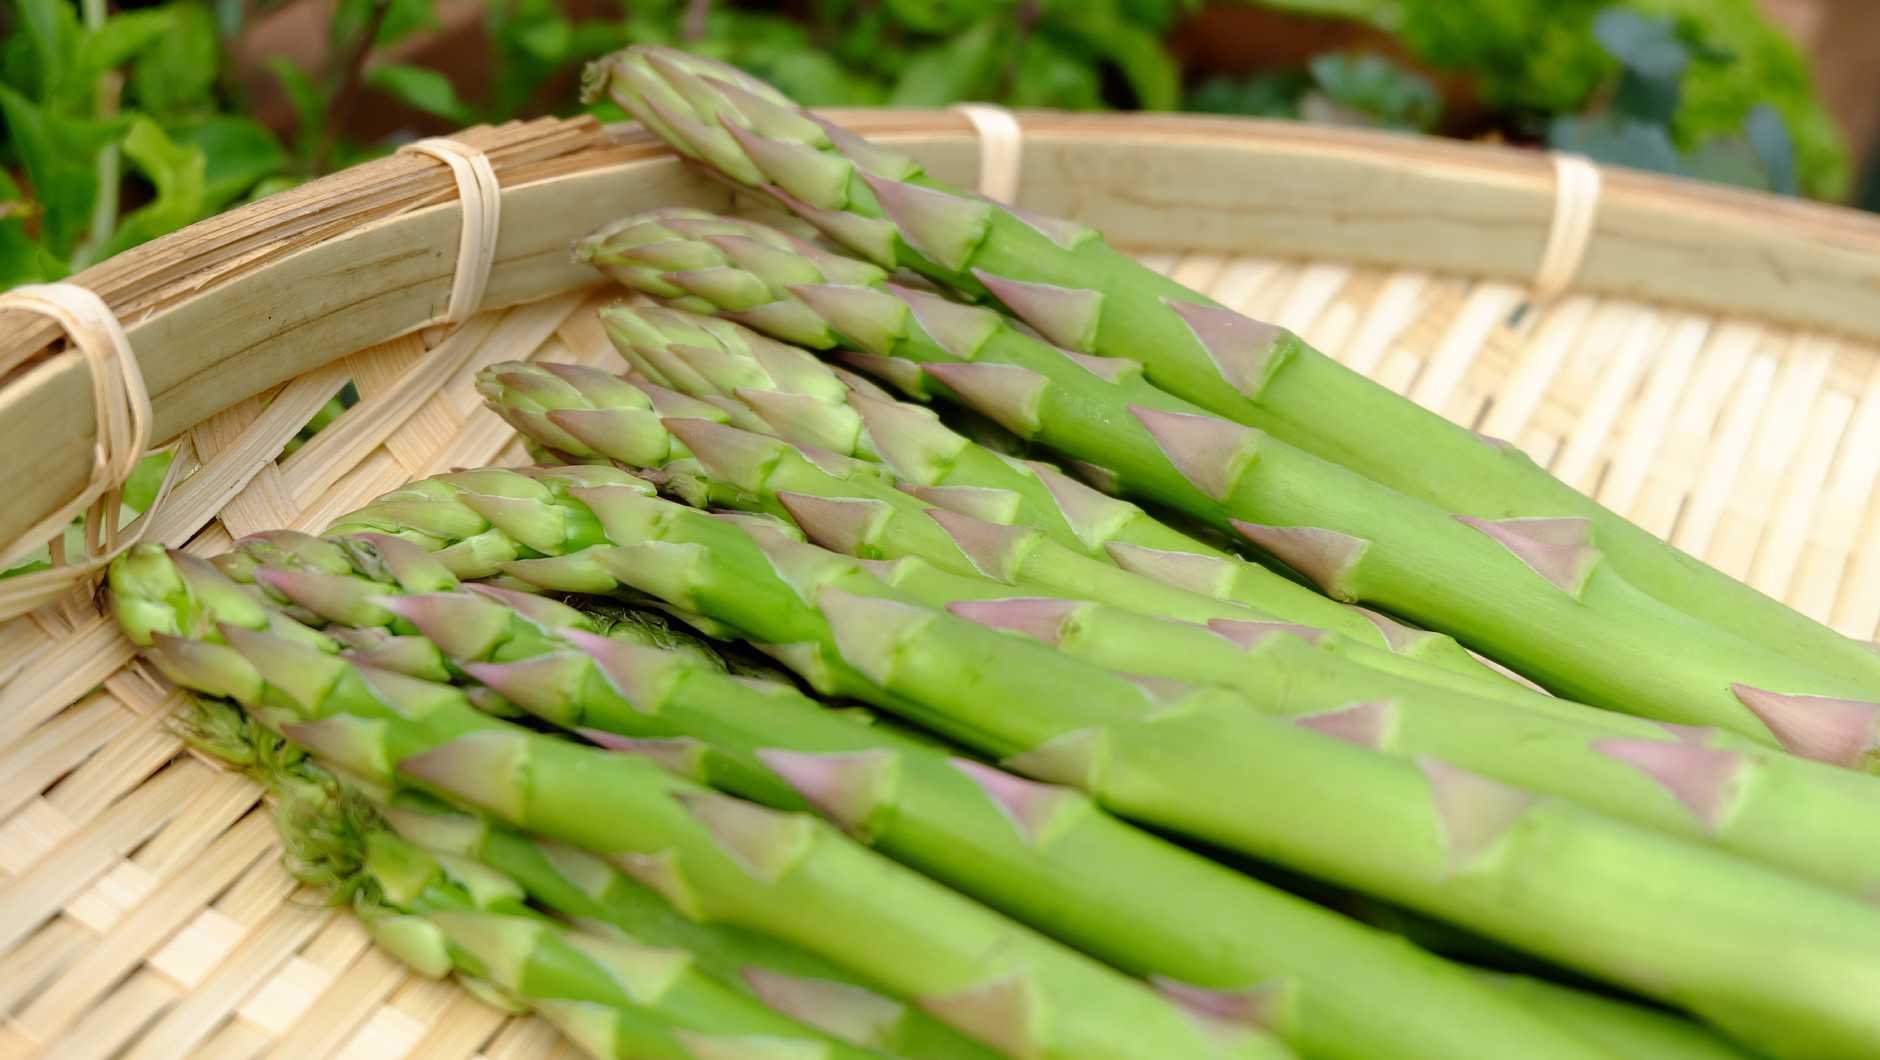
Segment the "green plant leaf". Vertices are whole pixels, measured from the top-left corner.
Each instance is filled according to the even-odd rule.
[[[145,112],[164,120],[173,120],[209,107],[219,62],[219,52],[213,19],[208,9],[192,0],[177,0],[164,9],[171,15],[170,25],[140,53],[130,81],[137,105]]]
[[[980,95],[978,88],[986,78],[1001,23],[999,18],[987,18],[942,44],[934,45],[916,52],[901,71],[888,96],[887,105],[897,107],[938,107]]]
[[[122,491],[121,504],[137,514],[146,511],[154,500],[174,456],[173,449],[149,454],[142,458],[126,481]]]
[[[43,103],[53,100],[59,95],[63,80],[74,65],[79,36],[75,12],[71,6],[55,0],[12,0],[12,5],[32,45],[36,60],[32,90],[37,101]]]
[[[509,39],[523,52],[543,62],[552,63],[561,61],[568,55],[573,39],[573,27],[569,20],[557,13],[549,17],[530,20],[513,26],[508,33]]]
[[[1380,55],[1372,53],[1327,53],[1314,58],[1308,66],[1313,80],[1328,101],[1338,108],[1361,115],[1376,127],[1416,130],[1431,129],[1440,117],[1442,100],[1435,86],[1426,79]]]
[[[392,45],[416,33],[441,28],[442,24],[434,12],[431,0],[391,0],[374,44],[381,47]]]
[[[404,64],[386,64],[374,68],[366,74],[365,81],[399,101],[425,112],[465,125],[474,122],[474,112],[458,99],[450,82],[443,74],[427,68]]]
[[[205,198],[210,207],[218,209],[246,193],[261,179],[280,172],[288,163],[287,153],[269,130],[251,118],[224,114],[182,123],[170,127],[167,132],[179,146],[200,148],[205,158]]]
[[[305,183],[314,178],[297,174],[279,174],[264,178],[251,189],[243,204],[260,200],[274,194],[292,189]]]
[[[323,132],[326,110],[326,96],[302,68],[283,56],[275,55],[267,58],[266,66],[280,82],[295,112],[298,126],[295,138],[295,153],[303,159],[310,159]]]
[[[1751,109],[1744,122],[1744,138],[1756,156],[1768,179],[1768,188],[1776,193],[1792,196],[1798,194],[1795,147],[1786,122],[1778,111],[1766,104],[1759,104]]]
[[[122,144],[124,153],[156,188],[156,200],[126,215],[104,247],[103,256],[109,256],[195,222],[209,212],[205,183],[206,160],[200,147],[177,145],[150,117],[138,116]]]
[[[76,66],[77,75],[87,80],[123,64],[150,46],[158,38],[171,29],[175,17],[169,9],[160,8],[128,12],[108,18],[99,30],[85,35],[80,45]]]
[[[883,0],[882,8],[889,19],[914,32],[928,34],[953,34],[990,16],[1017,6],[1010,0]]]
[[[1611,115],[1581,116],[1566,115],[1556,119],[1549,127],[1548,143],[1556,149],[1584,154],[1602,163],[1673,174],[1683,172],[1680,159],[1665,127],[1657,124],[1619,119]]]
[[[1038,34],[1026,41],[1020,53],[1017,75],[1013,82],[1008,101],[1011,106],[1083,110],[1103,109],[1104,105],[1101,82],[1096,66],[1086,55],[1063,48],[1050,36]]]
[[[1127,22],[1113,12],[1091,5],[1077,7],[1074,14],[1059,15],[1059,9],[1052,8],[1052,17],[1040,27],[1068,33],[1102,58],[1107,59],[1118,68],[1135,96],[1137,106],[1145,110],[1174,110],[1180,105],[1180,72],[1157,35],[1144,27]]]
[[[97,191],[97,178],[93,163],[99,148],[119,134],[124,122],[102,122],[53,117],[12,89],[0,86],[0,114],[5,116],[10,146],[21,162],[31,186],[31,194],[42,210],[38,223],[43,245],[54,258],[68,258],[78,236],[86,230]]]

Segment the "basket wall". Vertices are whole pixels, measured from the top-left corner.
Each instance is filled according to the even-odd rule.
[[[532,1060],[575,1053],[539,1020],[502,1016],[449,985],[418,979],[370,944],[351,917],[296,889],[278,865],[279,846],[252,784],[184,751],[165,723],[181,697],[134,659],[132,648],[93,606],[51,606],[0,627],[0,1060],[109,1058]],[[1158,246],[1139,253],[1146,262],[1229,305],[1290,327],[1350,366],[1474,429],[1514,441],[1561,477],[1697,555],[1855,636],[1873,637],[1880,614],[1880,350],[1853,339],[1602,294],[1578,294],[1532,306],[1519,283],[1455,271],[1390,267],[1363,250],[1316,260],[1228,254],[1214,239],[1201,251]],[[459,466],[527,460],[508,428],[478,404],[471,382],[477,368],[504,359],[568,360],[621,370],[592,312],[619,292],[589,286],[483,314],[460,326],[427,328],[331,361],[189,427],[178,459],[196,470],[169,503],[216,513],[186,547],[207,556],[247,532],[283,526],[318,532],[334,517],[406,481]],[[269,459],[350,378],[363,400],[290,457]],[[969,168],[955,129],[941,152],[956,169]]]

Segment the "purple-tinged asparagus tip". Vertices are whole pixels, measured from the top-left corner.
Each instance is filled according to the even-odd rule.
[[[350,664],[346,661],[312,647],[271,634],[224,623],[217,627],[224,640],[232,647],[272,686],[280,690],[307,710],[319,709]]]
[[[1198,343],[1209,356],[1225,380],[1244,396],[1255,399],[1262,391],[1278,364],[1275,354],[1281,349],[1288,334],[1283,328],[1257,321],[1229,309],[1198,304],[1165,297],[1160,300],[1183,319]]]
[[[1482,532],[1500,544],[1532,571],[1563,592],[1578,600],[1604,555],[1589,545],[1560,543],[1545,537],[1530,536],[1530,531],[1555,536],[1570,528],[1559,525],[1573,520],[1538,520],[1547,526],[1532,528],[1509,524],[1526,521],[1492,521],[1457,514],[1456,519]]]
[[[333,764],[363,776],[379,780],[389,779],[393,765],[385,758],[385,738],[386,722],[382,719],[370,719],[348,714],[338,714],[326,718],[304,722],[286,722],[280,726],[282,734],[295,743]]]
[[[869,839],[882,811],[893,804],[900,775],[900,754],[884,748],[840,753],[809,753],[778,749],[760,749],[756,756],[822,815],[850,834]]]
[[[387,625],[393,620],[393,614],[371,601],[385,586],[351,575],[336,575],[276,568],[260,567],[253,572],[256,579],[274,589],[294,604],[328,621],[362,627]]]
[[[675,851],[665,850],[654,853],[627,852],[615,855],[611,860],[622,870],[637,881],[655,891],[690,919],[699,920],[704,919],[704,912],[697,893],[685,876]]]
[[[806,854],[814,839],[813,819],[803,814],[782,812],[715,792],[679,793],[674,796],[692,817],[710,832],[719,846],[755,879],[774,886]]]
[[[1065,733],[1023,753],[1005,758],[1000,764],[1040,781],[1072,787],[1090,793],[1101,792],[1108,753],[1108,732],[1103,726],[1096,726]]]
[[[1729,811],[1737,780],[1750,764],[1747,756],[1736,752],[1698,747],[1674,742],[1612,738],[1593,741],[1590,747],[1597,752],[1633,766],[1662,787],[1693,813],[1708,833],[1713,833]]]
[[[848,1041],[878,1048],[891,1046],[906,1011],[903,1005],[857,986],[820,979],[799,978],[756,966],[746,966],[740,970],[743,977],[765,1004],[788,1017]]]
[[[554,652],[506,663],[464,662],[461,667],[469,675],[516,705],[532,713],[557,719],[573,716],[572,703],[589,664],[583,656],[573,652]]]
[[[1876,747],[1876,723],[1880,721],[1880,704],[1825,696],[1777,693],[1734,682],[1730,689],[1737,699],[1765,723],[1784,749],[1799,756],[1849,768],[1857,767]]]
[[[862,177],[874,192],[883,212],[909,246],[936,264],[952,272],[962,271],[986,236],[994,209],[987,203],[908,183],[884,178],[862,171]]]
[[[592,629],[592,621],[587,615],[575,608],[537,593],[524,592],[478,582],[464,585],[466,590],[491,599],[507,607],[544,632],[563,628]]]
[[[486,658],[499,644],[511,635],[512,612],[501,604],[467,593],[437,593],[406,596],[375,597],[375,602],[409,623],[455,660],[474,660]]]
[[[1017,523],[1023,499],[1016,491],[996,488],[972,486],[919,486],[903,482],[895,484],[905,492],[934,507],[987,523],[1009,526]]]
[[[707,420],[694,418],[670,418],[661,422],[686,445],[711,477],[739,489],[754,493],[761,490],[765,478],[787,450],[787,443]]]
[[[1087,798],[1069,788],[1022,779],[1001,770],[965,758],[953,757],[948,760],[951,766],[974,782],[1013,824],[1027,845],[1037,847],[1049,839],[1053,831],[1078,811],[1089,806]]]
[[[920,367],[936,380],[955,392],[963,401],[1021,437],[1031,438],[1040,430],[1043,398],[1050,381],[1043,375],[1015,365],[931,362]]]
[[[1130,404],[1128,411],[1142,424],[1171,463],[1197,489],[1212,500],[1223,503],[1232,492],[1242,475],[1257,457],[1264,432],[1212,416],[1168,412]]]
[[[1441,634],[1408,626],[1386,615],[1364,607],[1347,604],[1349,608],[1362,616],[1376,628],[1390,651],[1397,654],[1409,654],[1427,642],[1441,638]]]
[[[1243,651],[1253,651],[1275,636],[1292,635],[1315,644],[1326,634],[1325,630],[1307,625],[1275,621],[1231,619],[1216,618],[1209,621],[1208,628]]]
[[[848,203],[848,184],[855,166],[841,155],[819,150],[810,144],[762,136],[742,128],[732,122],[725,122],[725,128],[766,177],[801,201],[823,210],[842,210]]]
[[[1449,873],[1462,872],[1495,849],[1539,799],[1538,795],[1498,783],[1428,757],[1418,756],[1417,763],[1427,780],[1443,841]]]
[[[1220,991],[1200,987],[1155,974],[1149,980],[1157,991],[1192,1014],[1209,1020],[1241,1025],[1271,1031],[1279,1025],[1289,992],[1285,981],[1270,981],[1257,984],[1242,990]]]
[[[844,661],[875,683],[884,687],[890,686],[897,658],[903,645],[916,637],[939,616],[936,612],[894,601],[861,596],[824,586],[817,591],[817,605],[827,619],[839,654]]]
[[[575,732],[599,746],[612,752],[639,755],[652,761],[670,773],[685,779],[703,782],[706,776],[705,757],[708,747],[702,740],[688,736],[664,738],[638,738],[624,736],[588,727],[578,727]]]
[[[923,512],[939,526],[980,573],[1008,585],[1015,581],[1025,558],[1034,546],[1045,537],[1044,532],[1034,527],[1001,525],[940,508],[929,508]]]
[[[1034,1024],[1040,1013],[1032,988],[1022,972],[1012,973],[950,994],[913,997],[915,1004],[933,1016],[1010,1057],[1024,1058],[1040,1055],[1039,1033]]]
[[[406,592],[414,593],[448,591],[458,587],[459,579],[431,553],[417,544],[400,537],[380,533],[362,532],[352,536],[359,540],[369,543],[386,570]]]
[[[786,289],[801,300],[836,332],[869,353],[887,356],[906,334],[908,307],[897,298],[869,286],[826,284],[790,284]]]
[[[952,614],[990,628],[1020,632],[1055,647],[1062,641],[1080,613],[1093,605],[1087,602],[1053,597],[1020,597],[994,600],[961,600],[948,603],[947,610]]]
[[[810,541],[826,549],[848,555],[857,555],[869,546],[894,514],[894,507],[879,499],[848,499],[826,498],[781,491],[776,494],[779,502]]]
[[[1105,296],[1099,291],[1020,281],[998,276],[981,269],[974,269],[973,274],[1012,314],[1033,328],[1053,344],[1076,353],[1094,354]]]
[[[395,763],[399,772],[474,805],[496,812],[512,821],[522,821],[527,809],[521,783],[528,766],[528,736],[520,732],[487,731],[467,734]]]
[[[1375,750],[1383,749],[1388,739],[1396,707],[1394,700],[1378,700],[1354,703],[1337,709],[1317,713],[1293,716],[1291,720],[1297,725],[1353,744]]]
[[[1223,598],[1231,589],[1238,567],[1235,562],[1224,558],[1195,553],[1162,551],[1124,542],[1110,542],[1105,547],[1106,553],[1120,569],[1167,584],[1212,597]]]
[[[611,685],[633,709],[644,715],[654,714],[663,706],[674,685],[687,673],[694,669],[696,664],[686,656],[643,645],[629,643],[584,630],[564,629],[562,634],[591,659]]]
[[[809,223],[831,239],[857,253],[870,262],[886,270],[898,268],[895,226],[885,219],[868,218],[843,210],[823,209],[798,199],[780,187],[769,185],[764,188],[790,211]]]
[[[153,632],[151,645],[154,661],[176,683],[196,690],[233,699],[245,704],[258,703],[265,681],[260,672],[234,648],[187,637],[175,636],[161,632]]]
[[[1359,596],[1354,577],[1369,545],[1365,540],[1322,528],[1264,526],[1231,519],[1231,524],[1249,540],[1310,579],[1332,598],[1349,601]]]
[[[885,283],[884,288],[904,303],[912,313],[916,323],[946,352],[964,361],[972,361],[987,340],[1007,325],[996,312],[980,307],[961,304],[933,293],[899,284]]]

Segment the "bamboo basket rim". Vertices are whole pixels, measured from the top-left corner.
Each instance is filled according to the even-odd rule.
[[[124,323],[150,384],[156,441],[174,436],[207,416],[314,366],[305,345],[293,333],[362,301],[237,329],[212,320],[218,298],[231,311],[253,301],[270,276],[294,274],[300,300],[338,293],[359,275],[413,254],[409,244],[457,226],[460,210],[449,170],[432,160],[395,154],[189,226],[89,268],[68,280],[97,292]],[[1843,208],[1632,171],[1606,169],[1600,212],[1574,289],[1618,291],[1880,338],[1880,218]],[[1384,177],[1461,190],[1443,221],[1453,227],[1483,226],[1506,248],[1475,263],[1477,274],[1518,281],[1531,276],[1551,217],[1554,172],[1544,154],[1530,150],[1268,120],[1169,114],[1091,114],[1021,111],[1029,170],[1041,153],[1104,144],[1245,155],[1248,188],[1277,160],[1332,165],[1375,183]],[[515,200],[670,161],[670,150],[633,124],[606,128],[586,117],[473,128],[455,138],[488,151],[503,190],[505,216],[485,307],[518,304],[582,281],[572,262],[548,264],[579,231],[518,233],[538,218],[515,209]],[[72,399],[88,382],[86,369],[48,320],[0,311],[0,450],[41,471],[0,515],[0,540],[8,540],[79,493],[96,424]],[[1743,272],[1779,291],[1811,277],[1792,260],[1800,253],[1821,256],[1836,297],[1785,312],[1780,298],[1747,299],[1735,289],[1707,297],[1706,283],[1664,285],[1603,264],[1601,251],[1627,239],[1647,247],[1700,238],[1710,250],[1687,264]],[[359,348],[439,322],[454,269],[439,249],[428,274],[375,305],[374,325],[325,348]],[[825,112],[863,135],[898,144],[923,143],[976,152],[977,134],[962,113],[868,108]],[[405,247],[385,246],[374,260],[331,261],[308,277],[307,258],[371,231],[409,228]],[[1454,268],[1440,239],[1369,248],[1350,256],[1373,264]],[[1073,200],[1060,212],[1103,228],[1104,205]],[[725,210],[732,202],[722,188],[693,188],[706,205]],[[1139,210],[1161,206],[1151,190],[1120,196]],[[1131,234],[1111,232],[1113,242],[1142,243]],[[1230,225],[1220,238],[1245,243]]]

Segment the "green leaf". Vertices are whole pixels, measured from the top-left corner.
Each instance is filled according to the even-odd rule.
[[[882,86],[846,69],[828,52],[806,47],[783,58],[765,70],[765,79],[794,99],[808,107],[879,105],[885,96]]]
[[[1665,127],[1658,124],[1619,119],[1609,115],[1584,117],[1560,116],[1549,127],[1548,142],[1555,149],[1581,153],[1603,163],[1672,174],[1683,172],[1680,159]]]
[[[266,58],[266,65],[280,82],[296,114],[297,124],[295,153],[303,158],[310,158],[320,138],[324,126],[326,110],[326,96],[302,68],[283,56],[276,55]]]
[[[1767,176],[1769,189],[1779,194],[1792,196],[1798,194],[1795,147],[1786,122],[1778,111],[1766,104],[1759,104],[1751,109],[1744,122],[1744,136]]]
[[[180,0],[167,6],[172,24],[141,53],[134,67],[131,83],[139,108],[161,119],[174,119],[209,106],[220,57],[213,19],[207,8],[190,0]]]
[[[1337,107],[1364,116],[1373,126],[1425,131],[1434,126],[1441,114],[1441,95],[1429,81],[1382,56],[1370,53],[1356,54],[1329,53],[1315,57],[1309,65],[1313,79],[1328,100]]]
[[[123,152],[156,187],[156,200],[126,215],[104,247],[103,256],[109,256],[192,223],[209,213],[205,185],[206,162],[202,149],[193,145],[185,147],[174,143],[152,119],[139,115],[124,141]]]
[[[243,195],[261,179],[280,172],[289,163],[286,152],[270,131],[251,118],[233,115],[218,115],[172,126],[167,131],[179,146],[199,148],[205,157],[205,196],[210,208],[218,208]]]
[[[23,222],[15,219],[0,220],[0,291],[22,284],[45,282],[58,277],[48,274],[41,248],[27,236]]]
[[[1063,48],[1050,37],[1041,34],[1030,37],[1021,50],[1018,71],[1007,102],[1012,106],[1081,110],[1103,109],[1105,105],[1098,69],[1087,56]]]
[[[442,25],[432,8],[431,0],[391,0],[374,44],[381,47],[392,45],[418,32],[439,29]]]
[[[559,62],[567,56],[573,39],[573,27],[568,19],[557,14],[550,17],[518,24],[509,31],[508,37],[521,51],[539,60],[549,63]]]
[[[58,96],[63,78],[73,68],[79,33],[73,8],[56,0],[11,0],[28,39],[32,42],[36,60],[36,99],[43,104]]]
[[[1136,106],[1146,110],[1174,110],[1180,105],[1180,72],[1155,33],[1092,6],[1083,8],[1061,19],[1054,17],[1045,26],[1067,33],[1118,68],[1135,96]]]
[[[10,145],[26,171],[34,198],[44,210],[38,221],[43,244],[56,259],[68,257],[78,236],[87,228],[97,191],[97,178],[93,164],[98,149],[116,135],[124,123],[55,118],[15,91],[0,85],[0,113],[5,117]]]
[[[399,101],[423,111],[465,125],[474,122],[474,112],[458,99],[450,82],[443,74],[427,68],[404,64],[386,64],[374,68],[367,73],[365,81]]]
[[[148,9],[129,12],[108,18],[98,32],[87,34],[82,41],[76,66],[78,76],[88,80],[121,65],[145,49],[172,27],[175,15],[168,9]]]
[[[122,491],[121,504],[137,514],[146,511],[154,500],[174,455],[173,449],[149,454],[141,460],[126,481]]]
[[[891,20],[914,32],[933,34],[950,34],[996,13],[1000,13],[1016,5],[1007,0],[883,0],[882,8]]]
[[[998,18],[987,18],[947,42],[920,50],[907,62],[890,92],[887,102],[892,107],[939,107],[978,96],[978,88],[986,78],[1001,23]]]

